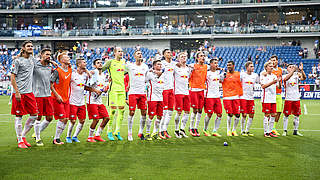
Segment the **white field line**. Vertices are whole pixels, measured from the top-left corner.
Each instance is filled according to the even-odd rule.
[[[305,103],[304,106],[304,115],[307,115],[308,114],[307,109],[307,107]]]

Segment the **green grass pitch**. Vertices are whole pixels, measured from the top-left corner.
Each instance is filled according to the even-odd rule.
[[[224,136],[220,138],[202,136],[198,138],[191,137],[183,139],[158,140],[149,142],[138,140],[137,136],[140,112],[136,112],[133,132],[135,140],[131,143],[126,140],[121,142],[91,143],[86,142],[90,121],[88,120],[79,137],[81,143],[58,146],[52,144],[52,140],[55,130],[55,121],[41,134],[45,147],[36,147],[30,132],[26,138],[34,147],[27,149],[18,149],[16,141],[13,116],[9,115],[10,109],[7,97],[0,96],[0,179],[125,179],[245,179],[251,179],[255,180],[266,179],[282,180],[320,179],[320,101],[314,100],[305,100],[301,101],[302,111],[300,128],[305,137],[292,136],[292,117],[289,118],[289,137],[267,138],[263,137],[261,105],[260,100],[256,100],[256,115],[253,122],[252,131],[256,137],[226,137],[226,114],[223,115],[220,132]],[[122,127],[122,136],[126,139],[127,131],[127,110]],[[173,135],[175,121],[171,120],[170,124],[169,133]],[[277,128],[282,132],[282,115]],[[224,141],[228,142],[230,146],[223,146]],[[200,130],[203,126],[203,115],[202,117]],[[62,136],[63,141],[66,134],[66,129]],[[210,132],[213,125],[212,119],[210,125]],[[106,139],[106,130],[102,137]],[[306,105],[307,111],[306,115],[304,105]]]

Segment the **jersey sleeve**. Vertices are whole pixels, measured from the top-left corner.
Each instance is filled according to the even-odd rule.
[[[52,74],[51,73],[50,82],[53,83],[55,82],[56,83],[60,82],[59,81],[59,75],[57,70],[54,70]]]
[[[102,71],[104,71],[110,68],[112,60],[107,60],[109,61],[106,61],[102,68]]]
[[[152,73],[148,71],[146,74],[146,76],[145,81],[147,82],[151,79],[150,75]]]
[[[260,75],[260,84],[263,85],[266,83],[266,77],[262,75],[261,77]]]
[[[240,81],[243,81],[244,72],[240,72]]]
[[[256,74],[256,76],[255,83],[258,84],[260,83],[260,78],[258,74]]]
[[[12,75],[13,74],[17,74],[19,69],[19,61],[18,60],[14,60],[11,70]]]

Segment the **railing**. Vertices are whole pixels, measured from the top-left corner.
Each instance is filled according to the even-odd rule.
[[[0,3],[0,9],[45,9],[68,8],[97,8],[120,7],[131,7],[168,6],[183,6],[202,5],[206,5],[229,4],[257,4],[277,2],[281,3],[300,2],[319,2],[316,0],[129,0],[125,1],[119,0],[67,0],[63,3],[62,1],[54,3],[45,3],[48,2],[43,0],[44,4],[40,3],[43,1],[39,1],[39,3],[32,3],[32,1],[10,0],[2,0]]]
[[[90,36],[129,36],[146,35],[144,36],[153,35],[183,35],[206,34],[246,34],[269,33],[291,33],[316,32],[320,32],[320,25],[287,25],[277,26],[274,25],[270,26],[257,26],[235,27],[224,27],[220,26],[206,27],[188,27],[184,28],[180,27],[150,28],[138,28],[118,29],[91,29],[69,30],[0,30],[0,37],[67,37]]]

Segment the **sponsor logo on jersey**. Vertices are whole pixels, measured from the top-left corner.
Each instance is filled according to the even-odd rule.
[[[186,79],[188,78],[188,76],[184,75],[180,77]]]
[[[136,73],[135,76],[141,77],[139,76],[144,76],[144,74],[140,73]]]
[[[163,81],[161,80],[158,81],[159,84],[163,84]]]
[[[213,81],[219,81],[219,78],[214,78]]]
[[[65,76],[65,79],[69,79],[67,78],[72,74],[67,74],[69,75]]]
[[[171,72],[174,70],[173,68],[169,68],[168,71]]]
[[[80,87],[80,88],[84,87],[84,84],[83,83],[80,83],[76,85]]]
[[[244,83],[251,85],[254,83],[250,81],[249,81]]]
[[[118,72],[120,72],[124,71],[124,69],[117,69]]]
[[[292,86],[294,86],[298,83],[294,82],[288,83]]]

